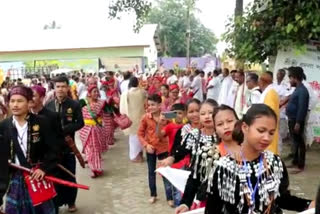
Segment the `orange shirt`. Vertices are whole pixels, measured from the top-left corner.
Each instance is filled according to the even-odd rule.
[[[221,158],[222,157],[229,155],[228,154],[228,152],[225,147],[224,142],[220,142],[219,147],[218,145],[219,149]]]
[[[168,152],[168,146],[169,146],[167,138],[159,138],[157,134],[157,123],[152,117],[150,114],[145,114],[141,120],[137,135],[141,144],[145,147],[148,145],[152,145],[154,147],[156,154],[160,154],[166,152]]]

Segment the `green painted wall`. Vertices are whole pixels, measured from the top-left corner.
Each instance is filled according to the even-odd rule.
[[[14,62],[19,61],[42,60],[50,60],[73,59],[86,59],[104,57],[140,57],[144,56],[144,47],[121,47],[117,48],[102,48],[84,49],[62,50],[35,51],[17,52],[5,52],[7,53],[0,52],[0,62]]]

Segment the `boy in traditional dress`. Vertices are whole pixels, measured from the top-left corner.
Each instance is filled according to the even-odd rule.
[[[32,89],[22,86],[18,86],[13,88],[12,88],[9,94],[9,107],[12,112],[12,117],[6,119],[0,123],[0,135],[3,137],[1,143],[7,148],[3,151],[10,151],[8,161],[27,168],[33,168],[32,172],[30,175],[32,180],[40,181],[44,179],[45,175],[51,172],[55,169],[57,158],[57,149],[53,146],[56,141],[56,137],[52,131],[51,133],[50,124],[42,117],[29,113],[29,106],[32,99]],[[6,197],[5,214],[55,214],[55,208],[52,200],[48,200],[37,206],[33,205],[28,189],[26,187],[25,178],[22,172],[18,170],[12,170],[10,178],[9,186]]]

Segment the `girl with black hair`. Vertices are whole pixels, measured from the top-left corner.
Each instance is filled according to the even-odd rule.
[[[184,193],[184,194],[180,203],[181,205],[176,209],[176,213],[180,213],[189,210],[201,184],[207,179],[207,176],[211,169],[213,159],[217,159],[215,150],[215,146],[217,143],[217,137],[214,128],[213,115],[215,107],[212,103],[206,101],[201,105],[200,112],[200,121],[202,128],[193,130],[183,139],[181,147],[176,152],[176,156],[178,159],[179,154],[189,154],[191,158],[189,168],[191,169],[191,173],[188,179]],[[197,198],[203,201],[203,198]],[[205,190],[200,192],[202,193],[206,191]]]
[[[242,143],[239,157],[227,156],[222,157],[214,163],[215,169],[211,175],[213,178],[212,194],[208,194],[208,199],[205,211],[206,214],[250,214],[257,213],[270,214],[279,213],[279,208],[301,212],[307,209],[312,201],[291,196],[289,189],[288,191],[289,180],[286,168],[279,157],[270,152],[265,150],[271,143],[277,127],[277,116],[271,108],[264,104],[253,104],[246,114],[243,118],[241,126],[241,130],[243,134],[243,143]]]
[[[191,205],[197,193],[197,199],[201,199],[200,207],[204,207],[207,195],[210,191],[213,185],[213,177],[208,175],[213,175],[213,163],[218,160],[220,156],[233,155],[235,156],[239,153],[240,149],[239,143],[242,141],[241,135],[233,135],[233,131],[236,124],[238,120],[236,113],[233,109],[225,105],[223,105],[216,108],[213,117],[215,132],[218,136],[220,140],[215,140],[210,148],[207,152],[203,151],[200,162],[208,164],[205,170],[199,163],[198,169],[200,169],[201,173],[205,174],[205,178],[190,176],[188,179],[185,190],[184,195],[182,199],[180,207],[175,210],[177,214],[185,212],[191,209]],[[221,142],[217,146],[216,142]],[[205,148],[202,150],[206,150]]]

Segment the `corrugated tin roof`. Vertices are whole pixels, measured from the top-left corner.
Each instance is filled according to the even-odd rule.
[[[157,28],[157,24],[148,24],[143,26],[138,33],[134,33],[131,26],[111,25],[112,24],[98,29],[85,29],[81,31],[59,29],[55,30],[43,30],[39,31],[14,33],[7,32],[1,35],[0,42],[0,52],[13,52],[32,51],[53,50],[76,49],[94,48],[117,47],[143,46],[148,47],[152,43]]]

